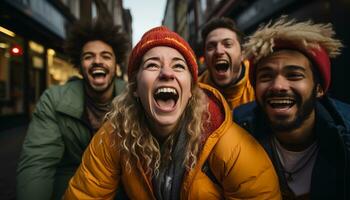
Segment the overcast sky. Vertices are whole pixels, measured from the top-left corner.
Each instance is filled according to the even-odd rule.
[[[133,47],[139,41],[143,34],[144,33],[150,29],[156,26],[160,26],[164,15],[165,10],[166,0],[123,0],[123,4],[124,8],[129,9],[130,9],[132,17],[133,39]]]

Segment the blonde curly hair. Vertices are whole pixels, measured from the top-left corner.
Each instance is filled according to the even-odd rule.
[[[114,129],[113,133],[117,138],[121,153],[125,156],[127,169],[129,169],[139,161],[145,169],[146,173],[151,176],[158,175],[161,164],[171,161],[171,153],[173,149],[174,141],[176,137],[176,133],[172,134],[164,141],[162,151],[160,150],[160,146],[157,140],[153,135],[148,124],[146,116],[139,113],[145,113],[141,104],[138,99],[134,97],[133,92],[136,91],[136,82],[135,78],[129,82],[126,90],[112,101],[113,108],[106,116],[106,120],[110,120]],[[187,140],[185,151],[184,166],[188,169],[193,168],[197,161],[197,157],[199,153],[201,141],[201,134],[204,130],[204,124],[209,118],[207,97],[195,82],[192,86],[192,96],[186,108],[179,121],[177,132],[178,132],[180,127],[185,127],[185,132]]]

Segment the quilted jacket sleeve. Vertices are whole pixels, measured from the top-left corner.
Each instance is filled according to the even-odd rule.
[[[102,199],[106,200],[114,198],[119,182],[120,176],[119,155],[115,141],[111,134],[106,127],[111,126],[107,122],[96,134],[93,138],[89,146],[83,156],[82,163],[69,183],[69,185],[63,199],[71,200],[80,199]]]
[[[275,199],[281,199],[281,195],[280,193],[278,179],[273,166],[266,153],[256,140],[242,129],[236,125],[233,125],[229,130],[220,140],[216,145],[210,158],[209,162],[215,177],[217,177],[222,186],[225,199],[254,199],[259,200],[266,199],[270,200]]]
[[[17,199],[27,199],[46,200],[51,198],[52,194],[54,181],[57,165],[60,161],[63,155],[64,149],[64,144],[61,136],[55,115],[53,95],[51,90],[47,90],[40,99],[37,105],[25,139],[23,144],[23,148],[20,157],[17,170]]]

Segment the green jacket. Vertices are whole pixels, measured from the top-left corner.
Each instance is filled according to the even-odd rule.
[[[83,80],[74,80],[62,86],[54,86],[48,89],[44,92],[36,106],[27,134],[24,141],[21,155],[19,161],[17,171],[17,199],[36,200],[60,199],[66,189],[69,180],[74,174],[81,162],[82,156],[94,133],[89,127],[86,121],[83,120],[84,104],[84,84]],[[125,83],[121,80],[116,79],[115,84],[115,94],[118,96],[125,87]]]

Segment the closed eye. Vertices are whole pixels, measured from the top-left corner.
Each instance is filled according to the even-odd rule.
[[[94,54],[90,52],[86,52],[82,54],[81,59],[84,60],[88,60],[93,58],[94,56]]]
[[[306,73],[305,67],[297,65],[289,65],[285,67],[284,73],[286,78],[292,81],[296,81],[305,78],[305,71]]]
[[[257,76],[257,81],[261,82],[265,82],[269,81],[273,79],[273,74],[271,73],[258,73]]]
[[[112,57],[113,56],[107,55],[102,55],[103,59],[108,60],[110,60]]]
[[[92,56],[90,55],[86,55],[81,58],[84,60],[88,60],[92,58]]]
[[[227,48],[229,48],[233,46],[233,44],[234,43],[230,42],[227,41],[222,44]]]
[[[289,72],[291,73],[287,73],[286,77],[290,80],[300,80],[304,78],[305,77],[304,74],[296,72]]]
[[[214,50],[216,45],[215,43],[208,43],[206,46],[206,50],[209,51]]]
[[[184,71],[187,67],[182,64],[175,64],[173,67],[174,71]]]
[[[143,67],[148,70],[155,70],[159,68],[159,66],[155,63],[149,63],[145,65],[147,66]]]

